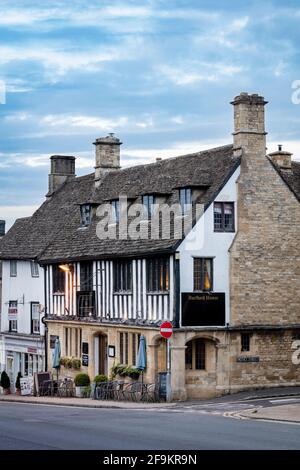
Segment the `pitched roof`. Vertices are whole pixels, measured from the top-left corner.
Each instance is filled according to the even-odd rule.
[[[275,163],[270,160],[273,165],[276,169],[282,178],[299,201],[300,201],[300,162],[296,161],[292,161],[292,164],[291,169],[285,169],[278,167]]]
[[[80,225],[80,212],[78,204],[82,204],[87,202],[99,204],[114,199],[118,199],[120,195],[125,195],[129,198],[138,198],[145,194],[161,193],[166,194],[170,204],[178,201],[178,191],[174,188],[192,186],[202,188],[198,201],[206,206],[210,204],[232,174],[240,162],[239,158],[233,156],[233,145],[227,145],[205,151],[159,161],[151,164],[143,165],[122,169],[107,173],[103,178],[98,189],[94,188],[94,173],[65,183],[50,199],[45,201],[32,217],[24,222],[18,220],[0,244],[0,258],[37,257],[42,263],[51,262],[70,261],[78,259],[104,258],[167,252],[174,249],[177,241],[173,239],[161,240],[101,240],[97,238],[96,231],[97,219],[84,229]]]

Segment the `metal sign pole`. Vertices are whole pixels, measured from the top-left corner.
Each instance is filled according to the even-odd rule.
[[[170,340],[171,339],[167,338],[167,375],[166,394],[166,398],[167,402],[170,402],[171,400],[171,359]]]

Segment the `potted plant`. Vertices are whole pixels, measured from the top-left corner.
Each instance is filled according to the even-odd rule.
[[[16,393],[17,395],[21,395],[21,387],[20,380],[22,377],[22,376],[21,372],[18,372],[17,378],[15,383]]]
[[[101,375],[96,375],[94,379],[94,381],[96,384],[106,382],[108,381],[108,377],[105,375],[103,375],[99,374]]]
[[[84,396],[84,392],[87,386],[88,387],[90,384],[90,378],[88,374],[84,373],[81,373],[77,374],[74,381],[75,383],[75,389],[76,389],[75,393],[76,397],[78,397],[80,398]]]
[[[134,380],[138,380],[141,374],[140,370],[139,370],[134,367],[130,367],[130,366],[125,369],[126,375],[127,376]]]
[[[3,388],[5,396],[11,393],[10,386],[11,386],[9,377],[5,371],[3,371],[1,375],[1,378],[0,383],[2,388]]]

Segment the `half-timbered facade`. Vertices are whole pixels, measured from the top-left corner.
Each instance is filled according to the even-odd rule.
[[[147,368],[144,379],[155,383],[159,373],[166,371],[166,344],[159,334],[159,325],[167,319],[175,326],[171,342],[171,375],[172,395],[174,399],[218,395],[246,388],[300,384],[300,373],[292,359],[293,342],[300,335],[299,302],[299,252],[295,228],[300,223],[300,165],[291,161],[291,154],[280,149],[267,157],[265,149],[264,99],[257,95],[241,94],[233,100],[235,121],[233,144],[140,166],[122,169],[120,163],[120,140],[112,134],[95,140],[96,164],[94,173],[76,178],[75,173],[75,158],[70,156],[52,156],[47,199],[22,229],[18,223],[9,231],[1,244],[1,259],[9,259],[22,251],[37,261],[44,270],[44,302],[48,366],[51,370],[51,359],[56,337],[61,339],[63,358],[80,358],[82,371],[88,372],[92,379],[97,374],[110,375],[112,367],[117,364],[135,365],[140,334],[145,335],[147,347]],[[289,306],[289,315],[284,314],[281,299],[287,295],[277,293],[283,288],[295,299]],[[75,375],[78,370],[62,367],[61,374]],[[278,237],[285,242],[279,245]]]

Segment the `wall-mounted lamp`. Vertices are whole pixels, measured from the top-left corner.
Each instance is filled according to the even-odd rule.
[[[61,264],[63,265],[59,265],[59,269],[65,272],[66,272],[70,273],[72,270],[72,266],[71,266],[68,264]]]

